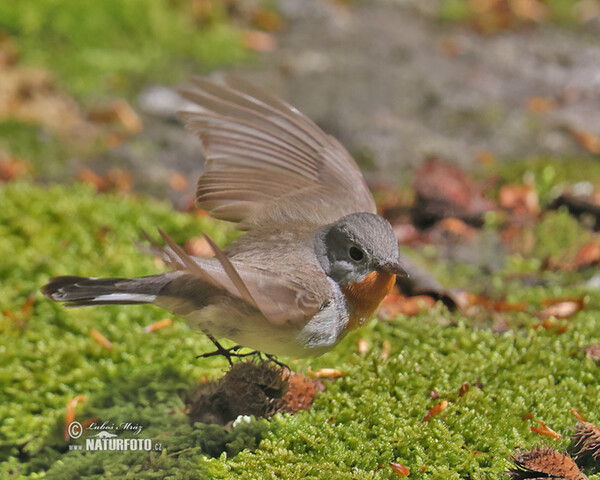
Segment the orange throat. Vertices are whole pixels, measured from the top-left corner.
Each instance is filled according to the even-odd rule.
[[[395,282],[396,275],[384,272],[376,271],[369,274],[360,282],[356,282],[349,285],[342,290],[349,308],[350,317],[346,329],[353,329],[361,326],[375,314],[384,298],[391,290]]]

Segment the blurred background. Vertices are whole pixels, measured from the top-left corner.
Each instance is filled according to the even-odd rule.
[[[545,443],[565,451],[576,413],[597,423],[600,406],[600,68],[600,0],[0,0],[0,478],[96,478],[187,478],[397,478],[403,465],[426,478],[498,478],[510,468],[515,448]],[[38,289],[55,275],[126,277],[154,274],[167,268],[132,245],[142,228],[153,233],[158,224],[192,255],[210,255],[204,231],[224,246],[238,235],[228,223],[211,220],[204,211],[193,211],[193,190],[203,166],[199,140],[185,130],[174,113],[185,106],[175,91],[193,75],[217,76],[230,71],[287,100],[346,146],[357,160],[375,194],[379,211],[390,220],[411,274],[410,283],[400,285],[385,300],[378,319],[348,336],[337,348],[321,357],[289,361],[297,372],[337,374],[314,410],[230,430],[229,426],[202,425],[187,415],[204,402],[194,389],[222,374],[228,363],[220,357],[195,361],[196,355],[213,350],[208,338],[160,309],[140,306],[68,310],[44,298]],[[170,453],[149,457],[141,451],[84,455],[70,449],[67,427],[74,418],[87,425],[99,418],[141,423],[148,438],[160,439]],[[300,406],[309,409],[317,389]]]
[[[198,141],[181,127],[173,113],[183,105],[173,90],[191,76],[231,70],[287,100],[344,143],[358,161],[371,184],[405,184],[413,179],[412,169],[429,157],[440,157],[464,168],[500,161],[541,157],[574,157],[600,154],[600,0],[131,0],[107,0],[100,2],[36,0],[0,4],[0,180],[23,177],[64,182],[76,178],[102,190],[133,190],[171,199],[180,207],[187,208],[202,162]]]

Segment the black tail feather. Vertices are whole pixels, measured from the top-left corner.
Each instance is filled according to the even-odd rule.
[[[41,288],[42,293],[51,300],[63,302],[70,307],[97,305],[142,304],[152,303],[162,289],[171,279],[169,273],[129,279],[125,278],[90,278],[75,276],[62,276],[52,278],[46,285]]]

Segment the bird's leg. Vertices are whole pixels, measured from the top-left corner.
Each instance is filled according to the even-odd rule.
[[[211,334],[206,333],[207,336],[216,347],[215,351],[199,355],[195,358],[207,358],[215,356],[224,356],[232,367],[233,363],[231,358],[235,357],[240,358],[250,356],[256,356],[261,359],[263,355],[268,360],[283,368],[290,370],[289,366],[278,360],[275,355],[269,354],[255,350],[245,353],[238,353],[239,350],[245,347],[238,345],[228,348],[223,347]]]
[[[215,345],[216,349],[215,351],[206,353],[198,356],[195,358],[207,358],[215,356],[221,356],[225,357],[231,366],[233,366],[232,357],[238,357],[247,356],[247,354],[234,353],[243,348],[241,345],[236,345],[232,347],[228,348],[223,347],[215,338],[215,337],[207,333],[206,334],[213,344]]]

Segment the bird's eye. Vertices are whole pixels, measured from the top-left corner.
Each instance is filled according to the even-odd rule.
[[[364,256],[364,254],[362,250],[354,246],[349,249],[349,255],[353,260],[358,261],[362,260]]]

